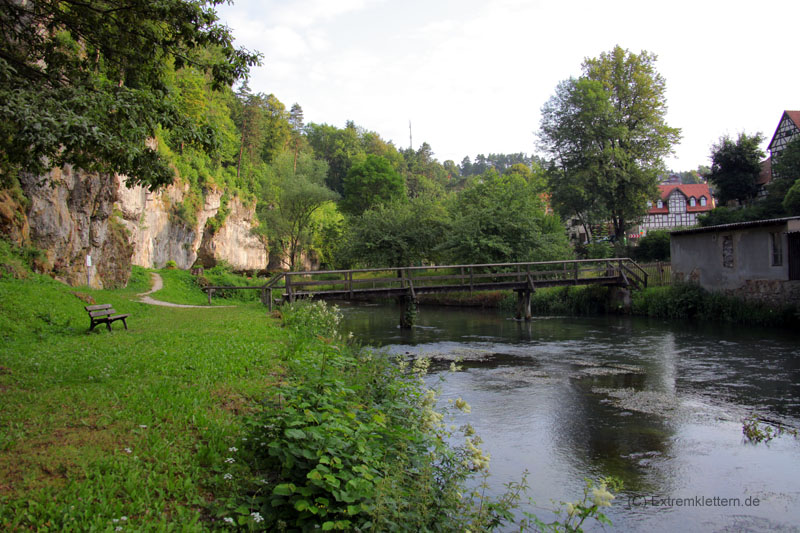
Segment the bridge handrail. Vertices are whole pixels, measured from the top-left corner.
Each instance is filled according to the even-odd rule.
[[[571,260],[532,262],[498,263],[442,265],[393,267],[358,269],[330,270],[294,271],[282,273],[288,276],[313,275],[366,272],[370,272],[406,270],[414,270],[447,269],[460,268],[474,268],[539,265],[564,264],[596,263],[618,261],[633,261],[629,258],[603,258],[601,259],[591,259]]]

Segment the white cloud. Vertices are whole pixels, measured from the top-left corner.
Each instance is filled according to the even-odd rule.
[[[683,140],[668,164],[678,171],[706,164],[711,144],[723,134],[761,131],[770,137],[783,109],[800,109],[800,69],[794,68],[795,34],[781,30],[780,20],[796,20],[800,14],[800,2],[767,0],[757,8],[751,3],[681,1],[659,4],[628,0],[611,1],[535,2],[523,0],[408,0],[401,2],[366,0],[307,0],[258,2],[239,0],[239,5],[221,8],[241,45],[263,51],[266,65],[252,73],[252,90],[273,93],[285,103],[300,102],[309,121],[340,125],[349,118],[404,147],[408,142],[408,119],[413,123],[415,145],[427,140],[441,160],[492,152],[534,151],[534,131],[538,129],[539,111],[560,80],[578,75],[584,57],[594,57],[618,44],[635,52],[645,49],[660,56],[655,68],[667,79],[668,123],[683,130]]]

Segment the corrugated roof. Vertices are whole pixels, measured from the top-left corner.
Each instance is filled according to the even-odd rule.
[[[750,228],[755,227],[781,225],[791,220],[800,220],[800,216],[761,220],[745,222],[725,224],[719,225],[688,229],[671,232],[671,235],[678,235],[698,233],[725,231]]]

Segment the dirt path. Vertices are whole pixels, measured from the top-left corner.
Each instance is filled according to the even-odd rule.
[[[213,308],[232,307],[230,306],[203,306],[178,304],[156,300],[148,295],[163,288],[163,280],[159,274],[155,273],[151,273],[152,286],[150,290],[146,292],[138,294],[140,302],[153,305],[181,308],[204,308],[206,309]]]

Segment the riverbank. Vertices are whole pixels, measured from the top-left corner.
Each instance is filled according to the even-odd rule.
[[[627,310],[609,305],[607,286],[593,286],[560,287],[537,289],[531,297],[531,310],[534,315],[571,315],[576,316],[610,314],[628,314],[657,318],[694,320],[706,322],[716,321],[791,328],[800,326],[800,306],[778,306],[749,301],[719,293],[712,293],[692,284],[674,284],[674,285],[650,287],[632,293],[631,307]],[[514,310],[516,305],[516,295],[511,291],[477,291],[473,293],[447,293],[419,296],[420,304],[450,306],[494,308]]]
[[[320,304],[302,305],[267,316],[261,303],[199,309],[155,306],[136,301],[148,288],[149,272],[136,269],[127,288],[116,290],[75,289],[31,272],[22,259],[0,249],[0,423],[0,530],[160,530],[205,531],[237,527],[253,529],[312,526],[344,530],[360,527],[389,528],[388,524],[408,524],[409,531],[435,524],[442,530],[483,530],[508,520],[511,500],[492,506],[464,488],[468,478],[486,467],[476,438],[462,435],[453,448],[442,415],[433,409],[435,396],[425,392],[420,378],[425,365],[409,368],[358,349],[336,333],[336,312]],[[117,322],[110,333],[103,327],[88,333],[87,303],[111,303],[118,312],[129,314],[127,331]],[[163,294],[175,294],[169,271],[160,271],[166,283]]]

